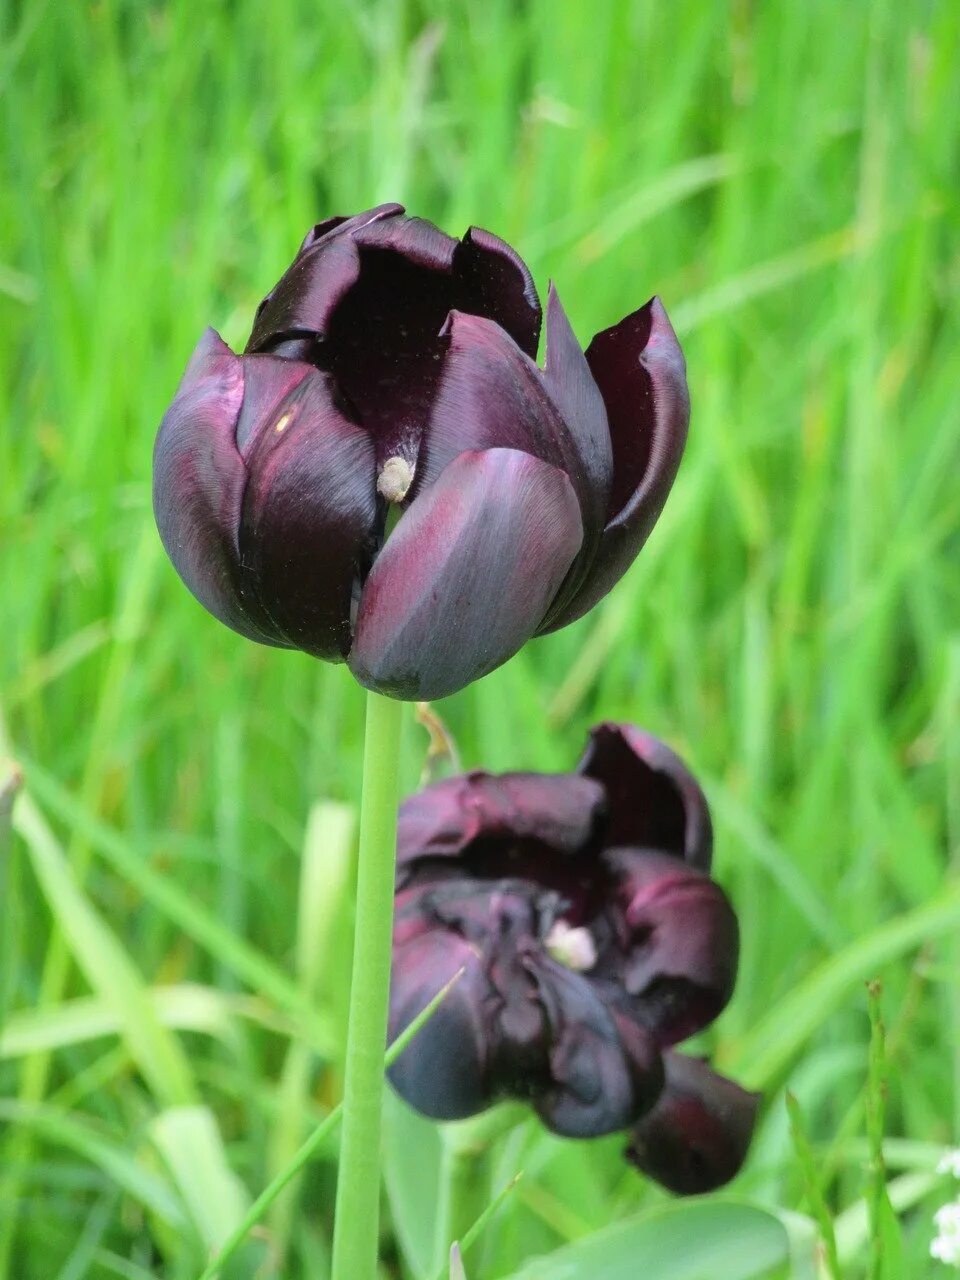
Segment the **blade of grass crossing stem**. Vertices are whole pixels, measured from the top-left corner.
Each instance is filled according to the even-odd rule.
[[[867,991],[871,1032],[869,1050],[866,1102],[867,1137],[870,1154],[867,1198],[871,1233],[867,1275],[869,1280],[897,1280],[903,1273],[903,1248],[899,1221],[890,1200],[884,1154],[884,1136],[888,1087],[885,1031],[881,1007],[882,986],[877,979],[868,984]]]
[[[234,1255],[249,1233],[265,1215],[285,1188],[306,1166],[339,1122],[344,1111],[341,1101],[302,1145],[284,1169],[274,1178],[257,1198],[221,1250],[201,1274],[198,1280],[213,1280]],[[391,1065],[442,1003],[463,974],[462,968],[444,986],[411,1024],[391,1045],[383,1060],[384,1069]]]
[[[452,1243],[450,1254],[450,1280],[455,1280],[455,1276],[464,1274],[462,1257],[474,1244],[505,1202],[518,1186],[523,1176],[522,1170],[512,1178],[491,1201],[460,1241]],[[435,1280],[446,1280],[444,1267]],[[454,1259],[460,1266],[459,1273],[454,1270]]]
[[[838,1254],[833,1219],[823,1193],[816,1158],[810,1145],[798,1100],[789,1090],[786,1097],[792,1141],[802,1175],[809,1208],[819,1228],[824,1254],[824,1266],[828,1280],[843,1280]]]

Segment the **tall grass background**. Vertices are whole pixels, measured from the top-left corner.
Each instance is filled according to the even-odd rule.
[[[254,310],[314,220],[396,198],[456,234],[478,222],[518,245],[543,289],[554,278],[582,342],[658,292],[686,347],[694,407],[688,451],[665,515],[629,576],[596,611],[438,708],[470,767],[564,769],[576,761],[588,727],[602,717],[636,721],[670,741],[705,780],[717,824],[717,872],[741,912],[744,946],[737,997],[704,1043],[723,1068],[767,1096],[760,1139],[731,1195],[781,1215],[801,1242],[831,1220],[845,1277],[945,1275],[928,1256],[933,1209],[957,1190],[933,1169],[960,1139],[960,574],[960,363],[958,189],[960,8],[953,4],[638,0],[382,0],[378,3],[10,0],[0,8],[0,698],[9,755],[26,775],[15,837],[0,860],[0,1280],[191,1279],[255,1194],[339,1097],[363,698],[345,671],[244,642],[208,617],[179,584],[154,534],[149,495],[151,440],[193,345],[207,323],[242,343]],[[658,1206],[664,1197],[621,1164],[618,1141],[564,1145],[527,1122],[492,1149],[480,1204],[524,1172],[466,1259],[470,1280],[513,1274],[525,1261]],[[439,1181],[436,1133],[391,1105],[384,1241],[387,1274],[425,1275]],[[332,1141],[264,1221],[231,1275],[325,1277],[337,1150]],[[871,1066],[867,981],[880,979],[885,1063]],[[422,734],[410,726],[406,786],[415,787]],[[818,1263],[799,1247],[789,1274],[815,1276]],[[885,1100],[884,1141],[869,1122]],[[784,1089],[797,1098],[792,1137]]]

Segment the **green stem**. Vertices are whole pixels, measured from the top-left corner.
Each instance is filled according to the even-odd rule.
[[[380,1186],[380,1137],[391,954],[400,734],[403,704],[370,692],[367,697],[367,708],[360,823],[356,924],[345,1072],[343,1127],[337,1189],[332,1268],[332,1280],[376,1280]]]

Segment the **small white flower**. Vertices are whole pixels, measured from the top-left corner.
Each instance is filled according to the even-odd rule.
[[[938,1163],[936,1171],[939,1175],[952,1174],[955,1178],[960,1179],[960,1147],[946,1153]]]
[[[934,1221],[938,1234],[930,1244],[930,1253],[932,1257],[946,1264],[960,1268],[960,1199],[940,1207],[934,1215]]]

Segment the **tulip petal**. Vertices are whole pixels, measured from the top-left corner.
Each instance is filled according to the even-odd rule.
[[[240,540],[243,565],[255,586],[261,606],[288,644],[330,661],[342,661],[351,646],[350,608],[362,567],[371,552],[377,518],[373,445],[364,431],[342,415],[335,405],[329,376],[311,369],[276,404],[266,390],[257,399],[261,418],[244,440],[250,478],[244,501]],[[248,357],[249,381],[261,380],[267,388],[284,389],[289,362],[270,357]]]
[[[499,325],[487,318],[451,310],[444,329],[448,344],[442,371],[419,455],[415,494],[420,494],[433,484],[451,461],[467,450],[502,448],[521,450],[571,474],[577,471],[577,458],[566,426],[546,390],[540,370]]]
[[[739,931],[736,917],[725,894],[711,879],[670,855],[628,848],[603,850],[602,861],[617,881],[627,938],[619,959],[612,961],[617,971],[617,985],[632,998],[632,1004],[661,1047],[677,1043],[698,1032],[718,1015],[733,994],[739,954]]]
[[[533,839],[564,855],[576,854],[589,842],[598,825],[604,801],[604,789],[594,780],[579,776],[518,773],[494,776],[479,771],[435,783],[405,800],[400,808],[397,845],[397,862],[401,870],[414,859],[457,858],[478,841],[484,841],[486,850],[493,853],[492,841],[503,841],[508,847],[518,840]]]
[[[363,589],[349,663],[356,676],[365,686],[411,700],[443,697],[490,672],[514,654],[535,631],[580,547],[582,532],[579,503],[565,473],[515,449],[492,449],[461,454],[405,512],[375,561]]]
[[[551,1031],[550,1084],[535,1096],[535,1108],[548,1127],[562,1136],[583,1138],[600,1136],[625,1128],[654,1103],[662,1083],[661,1058],[648,1038],[644,1062],[629,1062],[616,1023],[593,987],[585,978],[552,961],[540,959],[537,964],[540,992]]]
[[[609,818],[606,837],[608,845],[632,845],[673,853],[703,871],[709,871],[712,855],[712,825],[706,799],[697,781],[679,757],[661,741],[633,725],[608,722],[593,727],[586,750],[577,771],[602,783],[607,796]]]
[[[403,204],[392,202],[382,204],[359,214],[348,216],[333,216],[314,225],[306,235],[300,247],[300,254],[322,240],[330,240],[334,232],[338,235],[351,233],[373,222],[404,214]]]
[[[554,630],[588,613],[629,568],[659,517],[677,472],[685,446],[689,416],[689,399],[682,351],[660,301],[656,298],[611,328],[596,335],[585,354],[606,406],[613,448],[613,478],[608,517],[590,573],[574,597],[550,624]]]
[[[436,928],[394,949],[388,1038],[393,1041],[420,1013],[461,968],[465,970],[444,1000],[390,1068],[387,1077],[402,1098],[423,1114],[439,1120],[461,1119],[477,1113],[494,1100],[487,1082],[488,1031],[483,1020],[484,1003],[489,999],[489,986],[473,949],[451,932]]]
[[[458,242],[426,219],[413,216],[390,216],[373,221],[369,221],[351,233],[351,237],[364,250],[385,250],[403,258],[415,266],[446,274],[451,272]]]
[[[455,249],[453,265],[455,278],[453,308],[487,318],[501,326],[529,357],[536,359],[541,325],[541,308],[531,273],[523,260],[510,245],[495,235],[478,227],[470,227]]]
[[[161,424],[154,449],[153,496],[155,516],[163,545],[184,583],[209,612],[240,634],[266,644],[285,646],[287,641],[277,633],[257,603],[243,588],[238,540],[247,473],[234,439],[245,396],[244,368],[241,361],[211,328],[199,341],[173,401]]]
[[[327,237],[321,239],[299,254],[269,295],[260,303],[246,348],[247,353],[268,352],[280,342],[291,337],[306,336],[316,339],[326,335],[332,315],[357,282],[360,275],[360,256],[354,241],[348,236]]]
[[[666,1085],[657,1103],[632,1131],[625,1155],[631,1163],[677,1195],[703,1194],[718,1189],[737,1175],[746,1158],[758,1118],[760,1095],[746,1091],[732,1081],[712,1071],[704,1061],[671,1052],[665,1056]]]
[[[555,288],[551,283],[547,309],[546,357],[543,381],[574,441],[577,469],[572,475],[584,508],[586,534],[580,555],[540,631],[548,632],[554,629],[553,617],[564,614],[566,604],[578,591],[586,575],[591,572],[607,513],[613,473],[613,457],[607,415],[603,400],[581,347],[570,324]]]

